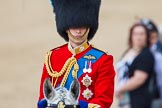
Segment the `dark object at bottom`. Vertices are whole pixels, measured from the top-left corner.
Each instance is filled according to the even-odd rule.
[[[45,107],[48,108],[80,108],[80,105],[70,105],[60,106],[56,105],[56,106]]]

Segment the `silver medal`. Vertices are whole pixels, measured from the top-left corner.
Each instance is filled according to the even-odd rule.
[[[83,70],[84,74],[85,73],[88,71],[87,66],[87,61],[85,61],[85,66]]]

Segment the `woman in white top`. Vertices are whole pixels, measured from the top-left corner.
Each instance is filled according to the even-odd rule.
[[[150,50],[149,49],[149,34],[147,29],[143,24],[139,23],[137,23],[132,26],[130,30],[129,42],[129,46],[127,51],[126,51],[121,59],[117,64],[116,66],[118,79],[118,85],[117,83],[116,93],[117,97],[119,100],[119,108],[150,108],[151,98],[150,94],[149,93],[149,84],[153,71],[154,59],[152,54]]]

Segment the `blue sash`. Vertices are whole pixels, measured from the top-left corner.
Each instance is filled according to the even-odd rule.
[[[93,48],[90,50],[79,59],[78,60],[77,62],[79,66],[79,69],[77,74],[77,78],[80,78],[82,75],[83,73],[84,75],[83,70],[85,66],[85,61],[87,61],[89,60],[83,57],[88,56],[90,55],[95,57],[95,59],[91,59],[92,64],[93,64],[105,53],[94,48]],[[72,73],[72,71],[74,67],[73,66],[70,72],[67,80],[65,84],[65,89],[66,87],[69,91],[70,87],[70,86],[73,80]]]

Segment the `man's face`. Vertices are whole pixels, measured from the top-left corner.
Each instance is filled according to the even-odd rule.
[[[85,27],[80,27],[82,28],[71,28],[66,31],[68,35],[69,41],[70,41],[77,45],[80,45],[87,40],[89,31],[89,29]]]
[[[156,32],[150,32],[150,42],[151,46],[155,44],[158,40],[158,33]]]

